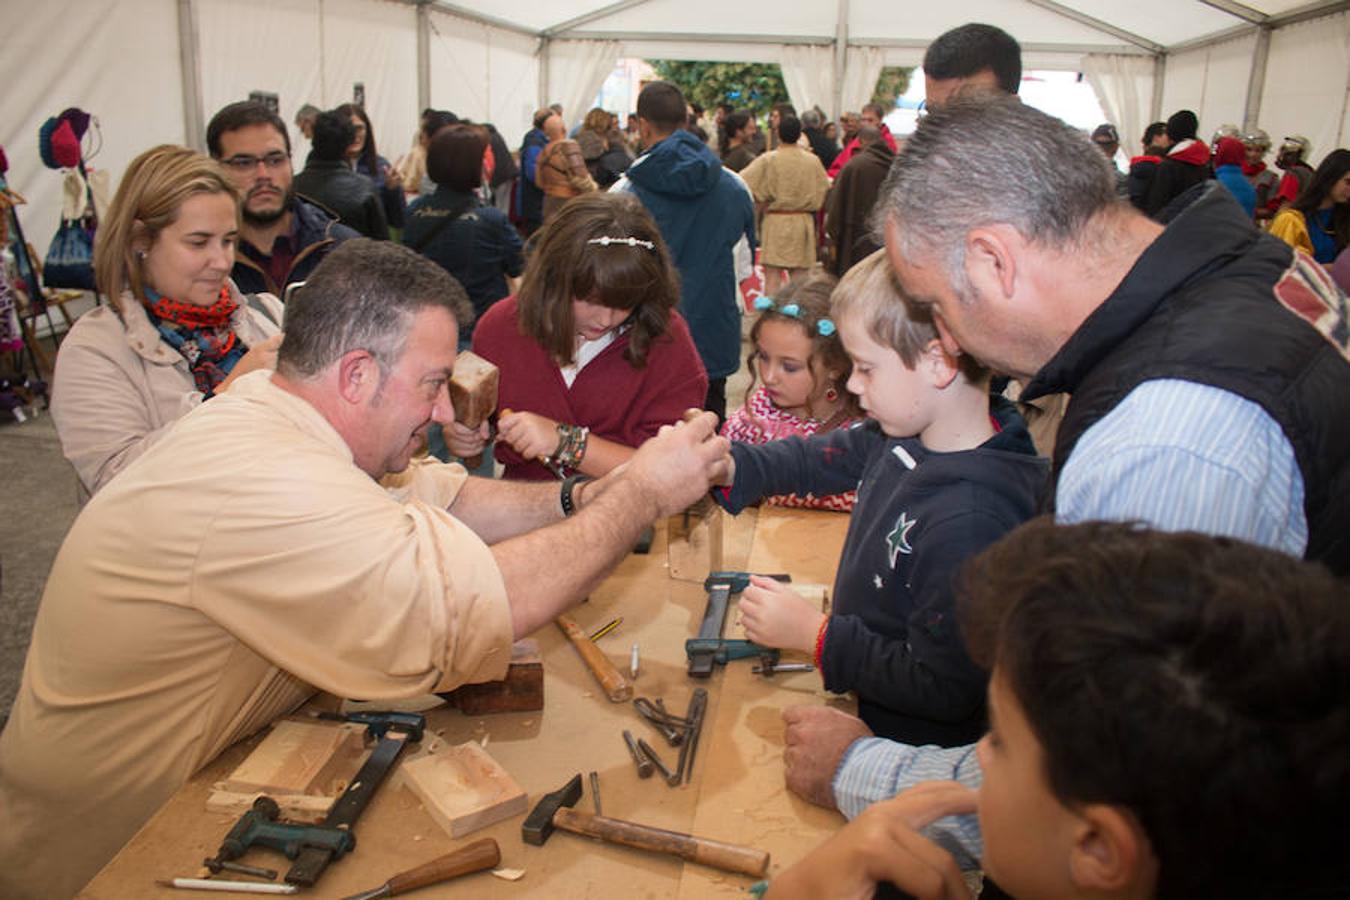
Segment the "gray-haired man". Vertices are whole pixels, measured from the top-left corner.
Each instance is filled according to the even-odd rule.
[[[1058,521],[1139,521],[1160,529],[1234,536],[1322,562],[1339,574],[1350,572],[1350,384],[1345,297],[1319,267],[1260,232],[1223,190],[1205,190],[1164,229],[1118,198],[1106,159],[1078,131],[1007,96],[956,100],[923,120],[884,185],[876,216],[900,284],[912,302],[932,309],[949,353],[969,352],[992,368],[1026,381],[1025,397],[1061,390],[1073,395],[1054,450],[1051,507]],[[868,804],[918,780],[937,777],[979,779],[972,753],[907,747],[872,738],[849,716],[808,710],[788,713],[788,784],[808,798],[854,815]]]

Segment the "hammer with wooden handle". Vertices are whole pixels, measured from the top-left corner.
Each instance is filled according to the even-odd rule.
[[[395,896],[466,874],[496,867],[500,862],[500,849],[495,839],[487,838],[479,840],[418,867],[394,876],[380,887],[346,898],[346,900],[374,900],[378,898]]]
[[[469,351],[463,351],[457,355],[448,387],[456,421],[471,429],[476,429],[497,408],[499,387],[499,370],[495,365]],[[475,468],[482,463],[482,453],[465,459],[468,468]]]
[[[771,854],[761,850],[592,814],[572,808],[582,795],[581,777],[578,773],[562,789],[543,796],[522,825],[522,840],[533,845],[544,845],[556,828],[618,844],[679,857],[685,860],[732,872],[761,878],[767,870]]]
[[[565,615],[560,615],[555,620],[557,625],[569,638],[590,671],[604,690],[609,700],[613,702],[624,702],[632,698],[633,692],[633,685],[614,665],[596,644],[590,640],[584,632],[575,622]]]

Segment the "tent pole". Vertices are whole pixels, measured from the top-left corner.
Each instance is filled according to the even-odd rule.
[[[1154,56],[1154,67],[1152,96],[1150,106],[1150,122],[1162,121],[1162,107],[1167,55],[1166,53],[1160,53]]]
[[[538,54],[539,58],[538,86],[537,91],[539,99],[535,109],[541,109],[549,104],[550,84],[549,59],[551,44],[551,38],[542,35],[539,40]]]
[[[1249,131],[1257,126],[1261,111],[1262,96],[1265,80],[1270,46],[1273,29],[1263,24],[1258,30],[1251,64],[1242,126],[1244,131]]]
[[[843,83],[845,75],[848,40],[848,27],[849,9],[848,0],[837,0],[837,21],[834,42],[834,55],[831,121],[838,121],[843,111]]]
[[[418,2],[416,9],[417,35],[417,86],[419,111],[432,107],[431,92],[430,63],[430,29],[429,10],[426,2]]]
[[[199,60],[199,45],[195,3],[191,0],[178,0],[177,8],[178,30],[183,98],[183,116],[186,146],[201,152],[205,152],[203,104]]]

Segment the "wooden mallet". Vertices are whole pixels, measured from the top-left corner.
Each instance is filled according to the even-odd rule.
[[[615,702],[624,702],[632,698],[633,687],[629,679],[622,674],[595,643],[591,641],[585,633],[575,622],[565,615],[559,615],[555,621],[558,626],[574,645],[589,670],[599,683],[610,701]]]
[[[471,429],[477,429],[492,413],[498,404],[499,380],[499,368],[470,351],[462,351],[457,356],[448,387],[456,421]],[[468,468],[475,468],[483,462],[481,453],[463,460]]]
[[[543,797],[527,817],[522,827],[523,841],[533,845],[543,845],[557,828],[609,842],[668,855],[726,871],[762,878],[768,867],[771,854],[761,850],[592,814],[573,808],[582,795],[581,776],[579,772],[562,788]]]

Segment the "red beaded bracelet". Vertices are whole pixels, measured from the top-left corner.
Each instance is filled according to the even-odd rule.
[[[826,635],[829,622],[829,616],[823,617],[816,637],[814,655],[813,659],[817,670],[821,670],[824,645]]]

